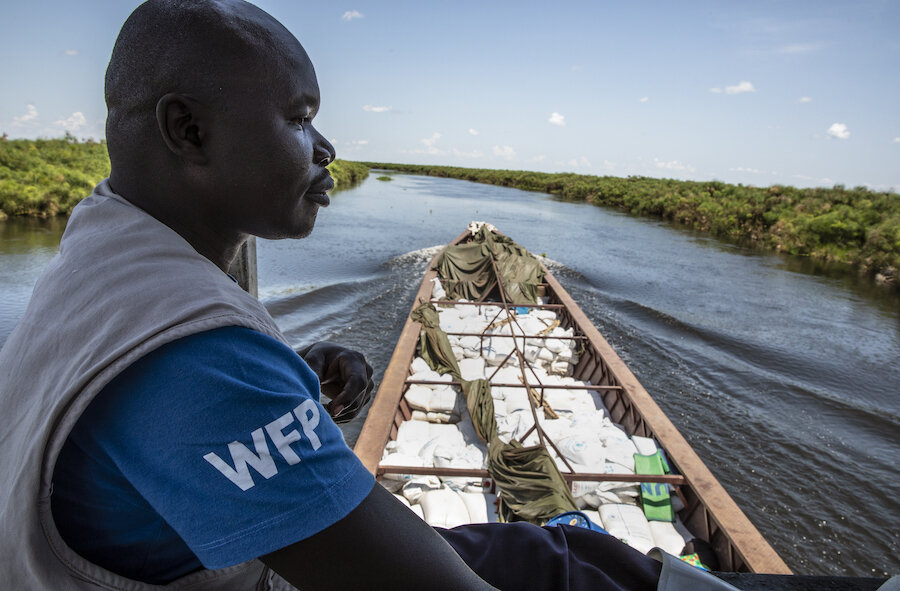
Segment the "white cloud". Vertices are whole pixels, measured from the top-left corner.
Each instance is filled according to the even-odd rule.
[[[646,96],[639,98],[639,102],[643,103],[647,103],[649,101],[649,97]]]
[[[553,112],[548,120],[548,122],[554,125],[561,126],[566,126],[565,118],[561,113]]]
[[[400,153],[437,155],[442,156],[453,155],[451,156],[473,159],[480,159],[484,154],[477,149],[469,152],[462,151],[457,148],[444,149],[437,147],[436,143],[442,136],[440,133],[436,132],[430,137],[420,140],[422,144],[426,147],[422,149],[410,149],[412,150],[401,149]]]
[[[86,126],[87,122],[85,116],[80,112],[74,112],[72,115],[65,119],[60,119],[54,122],[54,123],[67,131],[74,132]]]
[[[582,156],[577,159],[572,159],[566,162],[567,165],[574,168],[587,168],[591,166],[590,161],[586,157]]]
[[[28,104],[26,107],[26,112],[24,115],[18,116],[13,117],[13,126],[21,126],[26,124],[37,119],[38,115],[36,108],[33,104]]]
[[[434,155],[446,153],[435,146],[436,142],[441,138],[441,134],[438,132],[434,132],[431,137],[420,139],[421,143],[427,147],[423,150],[413,150],[412,153],[424,153]]]
[[[363,18],[365,16],[357,10],[350,10],[352,11],[347,11],[342,15],[341,20],[347,21],[351,21],[351,20]]]
[[[892,141],[892,143],[900,143],[900,137],[895,137]]]
[[[801,54],[810,53],[819,50],[822,46],[821,44],[803,43],[798,43],[792,44],[783,47],[778,50],[780,53],[789,54]]]
[[[615,171],[618,166],[617,164],[608,160],[604,159],[602,166],[604,170],[609,171]]]
[[[498,146],[494,145],[492,149],[493,155],[500,157],[510,160],[516,156],[515,150],[510,146]]]
[[[835,180],[829,177],[817,178],[810,176],[802,174],[795,174],[791,177],[801,180],[820,185],[826,186],[835,184]]]
[[[474,150],[470,152],[461,151],[455,148],[450,151],[455,156],[470,158],[481,158],[484,154],[478,150]]]
[[[78,50],[74,49],[68,49],[63,53],[68,56],[75,56],[79,54]]]
[[[808,103],[812,102],[813,98],[806,96],[804,96],[799,98],[797,102],[800,103]]]
[[[851,135],[846,124],[842,123],[833,123],[827,131],[827,134],[832,137],[843,140],[848,139]]]
[[[477,130],[470,128],[468,131],[469,134],[475,136],[479,135],[479,133]]]
[[[378,113],[390,111],[393,108],[390,106],[384,106],[364,105],[362,110],[369,112],[374,112]]]
[[[755,174],[762,174],[762,171],[756,169],[745,167],[738,167],[734,168],[730,168],[729,170],[732,171],[743,172]]]
[[[722,93],[722,89],[718,87],[712,87],[714,88],[710,88],[710,92],[715,93],[717,94]]]
[[[738,94],[748,92],[755,92],[756,90],[751,82],[742,80],[737,85],[729,86],[724,87],[725,93],[730,94]]]
[[[654,158],[654,161],[657,168],[669,170],[680,171],[695,172],[696,169],[692,166],[681,163],[677,160],[673,160],[668,162],[661,161],[657,158]]]
[[[369,140],[363,139],[358,139],[356,140],[352,140],[345,142],[346,148],[342,149],[349,152],[355,152],[360,150],[364,146],[369,145]],[[334,145],[336,145],[335,141],[330,142]]]
[[[546,159],[546,155],[538,155],[531,158],[532,163],[533,162],[542,162]]]

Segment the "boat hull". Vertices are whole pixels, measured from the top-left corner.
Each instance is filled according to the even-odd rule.
[[[694,536],[708,542],[719,560],[719,571],[791,574],[790,570],[757,530],[585,314],[546,267],[542,293],[556,311],[562,327],[573,329],[585,345],[571,377],[602,387],[600,393],[612,420],[622,426],[628,435],[654,438],[665,452],[676,474],[656,477],[652,481],[676,485],[686,506],[677,514]],[[412,412],[403,397],[416,351],[421,325],[408,317],[354,450],[366,467],[379,478],[386,470],[379,466],[386,444],[397,436],[400,425],[411,418]],[[487,471],[428,468],[405,468],[404,472],[414,474],[487,476]],[[438,273],[429,265],[415,298],[414,308],[431,299],[433,282]],[[631,478],[617,475],[615,481],[648,482],[647,476],[635,475]],[[588,474],[564,474],[567,480],[590,480]],[[467,230],[458,236],[450,245],[465,242],[471,235]]]

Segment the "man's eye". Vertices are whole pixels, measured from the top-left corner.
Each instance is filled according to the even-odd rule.
[[[299,117],[294,119],[294,122],[300,126],[300,127],[304,127],[310,123],[311,119],[308,117]]]

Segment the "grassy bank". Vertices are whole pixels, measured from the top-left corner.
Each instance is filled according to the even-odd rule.
[[[37,140],[0,140],[0,219],[11,216],[51,217],[57,215],[68,215],[78,202],[91,193],[93,187],[109,174],[109,161],[105,142],[86,141],[80,142],[71,136],[59,139]]]
[[[403,164],[364,163],[369,166],[409,173],[445,177],[551,193],[563,199],[619,208],[634,214],[662,217],[714,235],[757,247],[855,265],[862,270],[892,278],[900,267],[900,194],[871,191],[863,187],[847,189],[840,185],[830,189],[820,188],[803,189],[779,185],[764,188],[715,182],[700,182],[642,177],[622,177],[580,175],[571,173],[548,173]]]
[[[343,189],[348,188],[368,177],[369,171],[369,167],[362,163],[339,160],[335,160],[328,168],[335,182],[335,189]]]
[[[52,217],[58,215],[68,215],[78,202],[91,193],[94,186],[109,174],[110,166],[105,141],[78,141],[73,135],[58,139],[12,140],[0,135],[0,220],[10,216]],[[337,188],[346,188],[367,177],[369,166],[359,163],[336,160],[329,167]]]

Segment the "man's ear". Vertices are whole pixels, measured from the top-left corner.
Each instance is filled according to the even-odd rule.
[[[208,160],[204,144],[206,133],[205,126],[206,122],[202,114],[202,105],[198,100],[182,94],[168,93],[159,99],[156,106],[156,118],[163,141],[172,152],[186,161],[196,164],[206,164]]]

